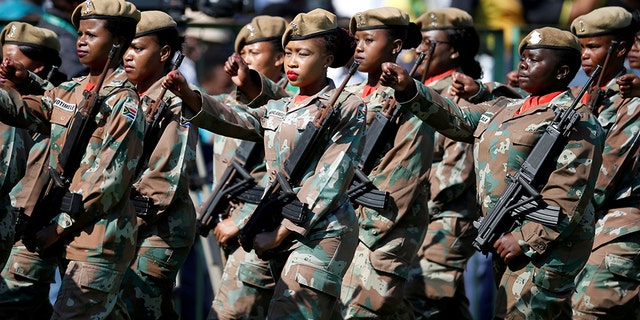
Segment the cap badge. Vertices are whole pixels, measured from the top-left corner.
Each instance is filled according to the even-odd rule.
[[[429,16],[431,20],[431,26],[433,27],[437,27],[438,23],[437,22],[437,17],[435,13],[431,12],[429,15]]]
[[[579,31],[581,32],[585,32],[585,26],[583,18],[580,18],[578,22],[579,22],[580,27]]]
[[[16,38],[17,27],[14,25],[12,25],[8,34],[7,33],[7,38],[14,39],[12,38]]]
[[[537,30],[533,32],[532,33],[528,41],[530,45],[535,45],[539,44],[542,40],[542,36]]]
[[[290,25],[292,29],[292,36],[299,37],[301,36],[299,30],[299,29],[296,23],[291,22]]]
[[[86,15],[94,11],[94,6],[92,1],[88,0],[86,0],[85,3],[85,8],[82,13],[85,15]]]
[[[363,13],[358,12],[357,14],[356,12],[357,21],[358,19],[357,27],[362,27],[366,25],[365,19],[364,18],[362,14]]]
[[[255,38],[255,30],[253,26],[251,25],[247,25],[247,29],[249,30],[249,34],[248,38],[252,39]]]

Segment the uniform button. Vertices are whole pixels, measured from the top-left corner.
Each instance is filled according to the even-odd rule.
[[[372,230],[372,232],[370,232],[374,235],[377,235],[378,234],[378,230],[374,230],[376,229]]]

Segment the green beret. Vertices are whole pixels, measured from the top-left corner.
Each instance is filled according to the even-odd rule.
[[[140,19],[140,11],[138,11],[134,4],[123,0],[99,0],[95,1],[87,0],[86,1],[77,6],[72,14],[71,19],[74,27],[78,28],[80,19],[104,19],[116,17],[127,18],[135,20],[137,23]]]
[[[170,30],[172,29],[177,31],[177,24],[170,15],[162,11],[151,10],[141,12],[140,20],[137,24],[135,38],[141,37],[147,35],[161,31],[166,30]]]
[[[275,40],[281,39],[287,26],[287,23],[285,19],[280,17],[261,15],[253,18],[251,22],[243,27],[239,32],[235,40],[235,50],[239,53],[244,46],[247,45],[259,42]]]
[[[400,9],[392,7],[383,7],[381,8],[374,9],[356,13],[350,20],[350,32],[354,34],[359,30],[364,30],[397,27],[405,27],[409,25],[410,20],[407,13]]]
[[[289,41],[302,40],[338,31],[337,15],[323,9],[318,8],[306,13],[300,13],[290,22],[282,38],[282,44],[284,48]]]
[[[614,34],[618,33],[631,25],[632,19],[632,14],[622,7],[610,6],[596,9],[587,14],[580,16],[573,20],[571,27],[571,32],[580,38],[587,37],[592,37],[610,34]]]
[[[0,41],[3,46],[6,43],[19,45],[36,46],[52,49],[59,53],[61,45],[57,36],[52,30],[32,26],[31,24],[20,22],[11,22],[3,29],[0,37]]]
[[[551,27],[543,27],[532,31],[521,41],[518,48],[520,54],[526,49],[536,49],[541,48],[567,50],[574,50],[579,54],[581,51],[581,46],[577,37],[570,32]]]
[[[465,11],[457,8],[442,8],[444,9],[435,10],[427,12],[418,17],[415,22],[418,27],[423,31],[449,29],[464,28],[473,27],[473,17]]]

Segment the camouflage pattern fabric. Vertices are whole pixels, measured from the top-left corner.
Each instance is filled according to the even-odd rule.
[[[413,308],[416,319],[471,319],[468,300],[465,293],[463,273],[468,259],[476,252],[471,244],[477,233],[471,223],[479,217],[479,209],[476,203],[474,160],[471,144],[456,141],[435,132],[434,159],[429,178],[430,186],[430,198],[428,203],[430,219],[424,240],[412,264],[405,293]],[[446,97],[453,98],[449,93],[453,79],[450,75],[426,85]]]
[[[178,316],[173,305],[172,293],[178,271],[182,267],[195,240],[195,209],[189,194],[189,174],[186,164],[195,160],[197,137],[197,128],[187,123],[183,124],[180,119],[182,101],[168,90],[162,99],[168,104],[167,114],[161,124],[161,129],[156,145],[151,153],[147,167],[142,171],[133,186],[140,195],[151,199],[158,210],[154,216],[138,218],[137,255],[130,268],[126,272],[120,290],[120,295],[126,306],[129,314],[133,319],[170,319]],[[149,106],[153,104],[162,90],[160,78],[141,97],[139,110],[148,111]]]
[[[558,226],[553,228],[526,220],[511,233],[523,249],[526,264],[503,274],[500,282],[497,317],[532,319],[547,319],[563,310],[574,288],[573,280],[587,260],[589,253],[588,247],[593,238],[594,210],[591,200],[598,171],[602,162],[603,131],[595,118],[582,104],[577,110],[581,117],[569,134],[566,144],[550,170],[548,181],[541,191],[542,201],[561,208]],[[514,116],[524,101],[503,98],[479,104],[459,107],[417,81],[418,92],[416,96],[400,104],[440,132],[454,139],[474,143],[475,170],[477,174],[477,191],[483,214],[490,210],[507,186],[506,174],[515,174],[554,115],[550,105],[566,108],[575,97],[569,92],[564,92],[547,104],[541,105]]]
[[[604,96],[601,106],[595,106],[594,114],[606,132],[603,162],[596,184],[594,199],[597,217],[593,250],[585,267],[576,280],[576,292],[572,298],[575,319],[636,318],[640,318],[640,270],[638,264],[640,253],[640,227],[637,222],[640,217],[640,169],[638,144],[640,144],[640,98],[622,99],[615,78],[627,72],[624,68],[603,88]]]
[[[356,160],[364,129],[366,108],[361,99],[349,94],[343,94],[339,100],[340,120],[325,147],[322,155],[314,160],[305,171],[301,184],[293,186],[299,200],[307,204],[311,212],[302,225],[297,225],[285,218],[282,223],[285,227],[294,232],[296,240],[292,246],[282,270],[282,274],[276,285],[273,298],[269,307],[269,320],[283,317],[328,318],[327,310],[337,310],[341,279],[352,258],[357,242],[357,231],[355,213],[344,193],[353,175],[353,166]],[[293,103],[292,97],[271,101],[264,95],[255,99],[249,106],[262,106],[257,108],[249,108],[242,106],[225,106],[206,95],[201,95],[203,99],[202,110],[191,122],[214,132],[227,134],[236,138],[264,140],[267,174],[262,183],[273,182],[277,172],[283,170],[283,165],[308,122],[313,120],[319,109],[317,105],[327,105],[334,86],[330,80],[330,85],[299,103]],[[274,274],[281,273],[274,270]]]
[[[96,118],[97,128],[92,135],[78,170],[71,179],[70,191],[82,194],[84,210],[62,236],[74,238],[68,244],[62,257],[71,261],[62,280],[62,284],[54,310],[53,318],[63,318],[90,314],[97,319],[107,318],[118,302],[117,290],[123,275],[134,255],[137,228],[135,214],[128,198],[131,182],[142,147],[142,138],[144,130],[143,118],[138,110],[138,97],[123,70],[119,68],[107,76],[99,94],[107,97],[100,106]],[[70,120],[83,98],[82,92],[89,81],[88,77],[81,77],[62,84],[40,96],[25,96],[21,99],[17,92],[6,89],[0,90],[0,112],[9,124],[51,135],[49,165],[55,167],[60,150],[57,146],[64,145]],[[41,190],[30,190],[37,193]]]
[[[388,141],[379,154],[369,178],[378,189],[390,193],[389,206],[384,210],[375,210],[362,206],[355,208],[360,227],[359,234],[359,244],[354,259],[343,280],[341,298],[344,308],[345,318],[411,318],[409,304],[404,298],[403,292],[410,265],[424,237],[428,219],[426,203],[429,172],[431,168],[433,144],[433,130],[410,113],[406,112],[396,120],[397,130],[394,137]],[[393,88],[378,89],[364,99],[367,104],[367,119],[373,119],[386,103],[392,102]],[[367,82],[363,82],[359,85],[348,87],[345,91],[360,95]]]

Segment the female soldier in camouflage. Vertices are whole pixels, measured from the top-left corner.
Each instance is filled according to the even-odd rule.
[[[137,168],[131,196],[137,214],[138,230],[136,255],[130,267],[126,272],[120,290],[120,294],[132,319],[174,319],[179,317],[173,305],[172,293],[178,271],[185,261],[195,238],[195,209],[189,194],[187,164],[195,159],[197,128],[180,123],[181,100],[167,90],[162,97],[161,79],[170,71],[175,53],[180,50],[182,41],[179,35],[176,22],[166,13],[159,11],[143,11],[136,29],[136,35],[123,57],[124,70],[140,96],[140,110],[144,111],[147,121],[143,155]],[[160,99],[166,106],[156,104]],[[154,112],[158,119],[154,121]]]
[[[531,210],[553,209],[558,215],[558,225],[549,226],[528,220],[500,237],[492,246],[496,253],[494,261],[498,266],[509,264],[509,268],[496,275],[500,276],[496,317],[514,319],[543,319],[570,318],[568,303],[574,287],[573,280],[587,260],[593,239],[594,210],[592,202],[595,181],[602,161],[603,132],[596,119],[584,105],[577,104],[576,111],[580,116],[559,148],[560,154],[551,159],[544,169],[540,200],[536,200]],[[422,84],[409,78],[406,70],[397,65],[387,64],[383,66],[383,82],[397,89],[395,95],[400,104],[447,136],[474,144],[475,167],[478,197],[484,214],[491,211],[510,181],[506,175],[515,175],[555,115],[552,105],[564,111],[575,99],[567,87],[579,67],[580,44],[573,34],[553,28],[541,28],[531,32],[520,42],[519,86],[531,94],[526,100],[501,98],[480,104],[459,107]]]
[[[45,79],[52,67],[59,65],[61,60],[58,52],[60,44],[54,31],[34,27],[26,23],[12,22],[4,29],[1,39],[3,46],[3,55],[5,59],[0,67],[0,77],[7,79],[8,83],[12,83],[21,94],[41,94],[59,84],[55,77],[51,83]],[[29,252],[17,235],[8,262],[2,272],[3,281],[7,284],[0,287],[0,313],[7,319],[36,319],[40,317],[49,318],[53,309],[48,299],[50,285],[54,281],[54,275],[57,265],[56,259],[40,257],[37,253]],[[11,191],[14,214],[19,215],[24,212],[31,213],[27,197],[38,180],[39,173],[46,168],[48,155],[49,135],[35,133],[28,141],[33,140],[33,145],[29,151],[26,166],[29,170],[16,186]]]
[[[25,234],[23,240],[27,246],[41,252],[60,242],[64,242],[64,251],[51,253],[65,261],[66,267],[54,309],[53,319],[91,318],[97,319],[126,317],[126,310],[122,309],[117,293],[123,276],[134,255],[136,228],[135,212],[127,198],[142,145],[144,121],[137,111],[138,97],[122,70],[116,67],[124,51],[120,49],[109,66],[109,53],[116,44],[126,48],[133,37],[140,14],[133,4],[120,0],[87,1],[77,7],[72,16],[72,22],[78,29],[77,51],[81,62],[90,68],[89,76],[74,79],[46,92],[41,96],[21,96],[5,86],[0,92],[2,120],[43,133],[51,133],[49,165],[57,170],[61,148],[67,141],[73,116],[80,112],[85,92],[95,88],[100,96],[97,115],[88,118],[90,123],[95,123],[95,130],[88,133],[88,144],[76,155],[80,158],[79,167],[72,175],[68,174],[69,184],[67,196],[76,200],[77,211],[47,208],[57,214],[51,224],[32,234]],[[29,199],[38,199],[42,188],[33,188]],[[98,89],[99,79],[105,74],[104,84]],[[43,212],[33,212],[33,216]]]
[[[297,223],[285,218],[275,230],[258,234],[253,244],[257,255],[286,243],[286,254],[281,258],[270,260],[270,266],[276,282],[267,317],[273,319],[309,318],[316,319],[333,319],[340,316],[338,301],[342,276],[351,261],[357,242],[357,224],[353,209],[344,193],[353,176],[353,168],[364,127],[365,106],[361,99],[343,92],[338,100],[340,114],[334,129],[329,134],[329,141],[315,150],[313,160],[305,166],[302,183],[293,186],[298,200],[308,205],[309,211],[303,223]],[[166,85],[183,97],[183,101],[198,114],[191,121],[211,130],[240,137],[264,140],[268,180],[273,183],[277,173],[282,172],[285,160],[298,145],[300,135],[307,125],[328,102],[332,95],[333,83],[326,75],[327,67],[343,65],[352,55],[345,31],[338,28],[336,15],[321,9],[317,9],[307,13],[299,14],[288,26],[282,41],[285,48],[285,71],[291,84],[299,87],[300,91],[295,97],[269,101],[266,105],[253,109],[248,109],[241,106],[224,106],[197,92],[191,91],[178,73],[172,72],[166,79]],[[292,244],[283,240],[288,237],[295,239]],[[260,96],[251,103],[260,104]]]
[[[436,132],[434,162],[429,178],[430,188],[430,195],[428,204],[430,220],[425,238],[410,271],[410,280],[405,291],[412,306],[417,319],[471,319],[463,274],[468,260],[476,252],[470,243],[478,233],[472,224],[479,216],[479,207],[476,202],[475,177],[473,162],[472,144],[456,141]],[[424,79],[423,83],[445,97],[451,98],[460,105],[467,102],[451,95],[450,91],[453,81],[452,73],[459,71],[477,80],[481,75],[482,71],[475,58],[479,49],[479,37],[473,25],[473,19],[468,13],[456,8],[446,8],[425,13],[415,20],[422,32],[422,42],[417,50],[421,52],[428,52],[433,45],[433,54],[417,69]]]
[[[344,308],[345,318],[375,318],[412,319],[411,307],[404,297],[404,289],[410,262],[415,256],[424,236],[429,214],[426,207],[428,175],[431,164],[433,149],[433,130],[410,113],[402,113],[394,121],[393,128],[384,139],[383,147],[374,151],[375,162],[368,177],[378,189],[390,193],[389,202],[385,209],[373,209],[362,205],[355,207],[360,226],[358,246],[353,260],[343,280],[341,298]],[[360,63],[359,70],[368,74],[367,80],[359,85],[348,87],[347,91],[361,96],[367,104],[368,126],[384,107],[394,106],[393,89],[379,85],[382,62],[395,62],[400,50],[416,47],[420,42],[420,33],[416,25],[409,22],[408,14],[397,8],[385,7],[357,13],[350,19],[350,30],[355,36],[357,44],[354,59]],[[365,139],[374,139],[373,131],[368,131]]]

